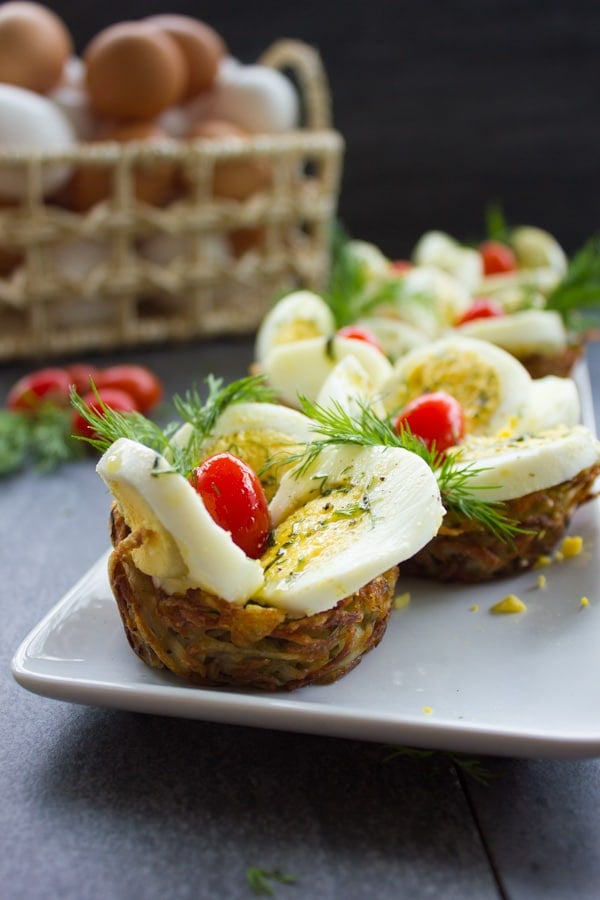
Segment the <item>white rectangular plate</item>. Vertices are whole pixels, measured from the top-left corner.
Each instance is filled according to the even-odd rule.
[[[358,667],[334,685],[306,687],[293,693],[267,694],[194,687],[142,663],[129,648],[106,576],[106,557],[102,558],[39,624],[18,649],[11,666],[16,680],[27,689],[55,699],[157,714],[463,752],[530,757],[586,757],[600,755],[600,501],[595,500],[578,510],[569,533],[582,536],[585,548],[580,555],[510,579],[481,586],[448,586],[400,578],[398,592],[411,592],[408,606],[394,611],[386,635],[378,648],[366,655]],[[489,608],[509,593],[515,593],[526,603],[526,612],[514,615],[492,615]],[[588,382],[580,382],[587,423],[593,419]],[[540,573],[546,577],[546,586],[537,584]],[[590,605],[582,606],[581,597],[588,597]]]

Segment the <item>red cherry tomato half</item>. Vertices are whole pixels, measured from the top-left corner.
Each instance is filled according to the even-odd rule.
[[[370,344],[376,348],[380,352],[384,352],[375,334],[367,328],[360,326],[352,325],[348,325],[338,329],[337,336],[348,339],[361,341]]]
[[[233,541],[251,558],[259,558],[265,550],[271,527],[267,500],[262,486],[255,472],[247,463],[230,453],[225,452],[208,458],[195,468],[190,478],[190,482],[202,499],[210,515],[219,526],[230,532]]]
[[[402,274],[407,271],[413,268],[413,264],[408,260],[401,259],[397,259],[390,262],[390,269],[392,273],[397,274]]]
[[[49,403],[64,407],[68,407],[71,380],[64,368],[50,367],[37,370],[19,379],[10,390],[7,398],[6,405],[10,410],[27,411],[34,411],[44,404]]]
[[[482,243],[479,247],[479,251],[481,255],[485,275],[491,275],[514,271],[517,267],[515,254],[509,246],[501,241],[490,240]]]
[[[471,321],[483,318],[490,318],[499,317],[505,315],[505,311],[501,304],[491,298],[476,298],[471,305],[459,319],[456,323],[459,326]]]
[[[414,435],[422,439],[430,451],[435,446],[435,451],[442,452],[460,442],[465,434],[465,421],[464,412],[461,405],[453,396],[442,391],[438,391],[421,395],[408,403],[395,420],[394,425],[398,434],[406,425]]]
[[[124,391],[114,388],[103,388],[98,390],[98,398],[92,390],[85,394],[82,398],[83,403],[101,415],[104,415],[101,403],[105,406],[120,412],[126,412],[139,411],[134,398]],[[72,422],[72,432],[79,437],[91,438],[95,436],[94,430],[78,411],[74,411]]]
[[[155,374],[145,367],[132,364],[122,364],[108,367],[99,371],[95,380],[97,389],[112,388],[124,391],[134,399],[140,412],[147,413],[163,398],[163,388],[161,382]]]
[[[66,371],[69,377],[71,383],[79,394],[85,393],[89,391],[91,387],[91,379],[96,382],[99,370],[96,367],[86,363],[74,363],[66,367]]]

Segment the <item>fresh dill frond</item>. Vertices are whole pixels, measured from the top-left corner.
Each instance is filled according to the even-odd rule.
[[[497,202],[492,202],[487,207],[485,213],[485,218],[486,234],[488,239],[505,243],[509,243],[510,235],[510,230],[501,205]]]
[[[85,403],[73,386],[70,395],[71,404],[88,424],[92,432],[89,436],[79,436],[79,439],[89,444],[100,452],[105,452],[117,439],[124,438],[134,440],[160,453],[164,453],[170,446],[169,434],[173,431],[162,429],[154,422],[137,411],[123,412],[112,409],[102,399],[94,384],[91,389],[95,392],[97,409]]]
[[[391,272],[388,278],[374,281],[370,276],[364,261],[353,251],[349,236],[342,226],[337,224],[333,231],[331,246],[331,266],[329,282],[323,297],[331,309],[338,328],[351,324],[380,305],[397,301],[401,290],[402,279]]]
[[[85,403],[75,390],[71,390],[71,403],[89,425],[92,432],[90,436],[79,438],[103,453],[119,438],[128,438],[149,447],[167,458],[175,471],[187,476],[198,463],[201,444],[211,433],[218,419],[229,405],[242,402],[271,401],[274,396],[272,390],[265,386],[263,376],[249,376],[230,383],[224,387],[221,379],[209,375],[206,381],[209,393],[204,402],[196,388],[188,390],[183,396],[175,395],[172,403],[182,420],[170,422],[163,428],[137,411],[125,412],[114,410],[105,404],[96,388],[92,385],[96,398],[96,409]],[[184,443],[172,439],[183,423],[191,424],[191,433]]]
[[[581,330],[587,328],[592,324],[598,325],[598,318],[590,320],[583,311],[591,310],[598,314],[600,307],[600,234],[596,234],[588,240],[569,262],[567,273],[549,295],[546,304],[546,308],[558,311],[567,325],[574,330]]]
[[[255,866],[249,866],[246,871],[246,876],[247,882],[254,894],[258,895],[275,896],[273,888],[269,881],[274,881],[283,884],[294,884],[298,879],[294,876],[286,874],[279,869],[267,870],[263,868]]]
[[[401,448],[417,454],[427,463],[436,476],[443,504],[448,512],[455,512],[469,519],[477,521],[499,539],[509,541],[522,530],[516,521],[506,514],[504,504],[499,501],[482,500],[476,496],[477,486],[472,483],[473,478],[483,470],[472,464],[458,468],[453,463],[452,457],[438,453],[434,447],[428,448],[423,441],[406,427],[397,432],[389,419],[380,417],[365,402],[357,401],[357,413],[350,412],[337,401],[329,407],[323,407],[300,395],[299,400],[302,410],[312,421],[312,429],[316,437],[308,443],[302,452],[289,459],[295,466],[295,472],[300,476],[310,469],[326,446],[345,444],[360,446],[384,446]]]
[[[501,776],[497,773],[487,769],[479,758],[456,752],[421,748],[399,745],[386,745],[386,754],[383,761],[388,762],[401,757],[416,759],[424,759],[431,760],[436,766],[446,759],[456,768],[481,785],[488,786],[494,780]]]
[[[12,410],[0,410],[0,476],[10,475],[30,464],[39,471],[45,472],[51,471],[63,463],[77,459],[82,455],[82,447],[71,437],[71,412],[47,403],[34,412],[25,413]]]

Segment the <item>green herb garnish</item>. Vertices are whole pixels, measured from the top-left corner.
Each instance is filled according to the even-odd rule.
[[[574,330],[586,329],[592,324],[598,325],[598,318],[590,320],[581,310],[594,310],[598,313],[600,306],[600,233],[589,239],[570,261],[566,275],[547,297],[546,308],[558,311],[567,325]]]
[[[201,444],[211,433],[217,421],[227,407],[235,403],[254,401],[263,402],[273,399],[273,392],[265,386],[263,376],[251,376],[235,381],[224,387],[221,379],[210,376],[206,379],[209,394],[204,402],[195,388],[186,392],[183,396],[174,395],[173,404],[181,419],[161,427],[138,412],[119,412],[105,405],[94,386],[98,411],[86,404],[73,388],[70,401],[94,432],[93,436],[80,438],[101,452],[105,452],[118,438],[127,438],[138,442],[165,456],[172,465],[173,470],[187,477],[199,461]],[[174,439],[175,433],[181,428],[183,423],[189,423],[192,427],[185,441],[181,443]]]
[[[309,443],[303,452],[289,460],[296,463],[296,471],[300,476],[312,466],[326,446],[344,444],[363,446],[385,446],[402,448],[421,456],[435,473],[444,505],[447,511],[454,511],[479,522],[499,539],[508,541],[522,531],[517,522],[505,513],[504,503],[479,499],[474,493],[477,489],[471,479],[483,470],[470,464],[457,470],[453,465],[452,458],[438,453],[435,448],[429,449],[421,439],[405,427],[398,433],[389,420],[380,417],[367,405],[357,400],[357,412],[352,414],[339,403],[333,403],[331,407],[325,408],[301,396],[299,400],[303,412],[314,421],[312,430],[319,436]]]
[[[445,759],[473,780],[484,786],[489,786],[490,782],[500,776],[496,773],[486,768],[479,758],[449,751],[440,751],[429,749],[423,749],[398,745],[390,745],[384,761],[389,761],[399,757],[406,757],[416,759],[430,759],[437,763]]]
[[[254,866],[250,866],[246,871],[247,882],[252,890],[256,895],[260,895],[275,896],[273,888],[269,881],[275,881],[281,884],[294,884],[297,880],[295,876],[285,874],[279,869],[268,870]]]
[[[48,404],[42,406],[34,412],[20,412],[9,410],[0,410],[0,476],[12,474],[29,464],[39,471],[48,472],[66,462],[82,457],[82,447],[71,436],[72,411]]]

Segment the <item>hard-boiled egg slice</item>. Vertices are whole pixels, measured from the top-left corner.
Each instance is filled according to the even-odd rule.
[[[518,430],[522,433],[536,434],[546,429],[560,425],[573,426],[581,422],[581,407],[579,393],[575,382],[570,378],[549,375],[539,378],[533,379],[531,383],[531,391],[530,406],[519,425]]]
[[[326,448],[310,466],[285,475],[270,507],[274,526],[273,543],[263,556],[265,584],[256,597],[271,605],[284,607],[291,615],[310,615],[330,608],[341,599],[358,590],[376,576],[414,554],[436,534],[444,513],[436,478],[421,458],[400,448],[335,446]]]
[[[275,347],[292,342],[328,335],[335,331],[335,323],[332,311],[325,301],[318,295],[308,290],[300,290],[287,295],[277,302],[264,317],[259,327],[255,344],[255,359],[261,366],[268,355]]]
[[[475,293],[479,296],[487,296],[492,297],[500,302],[508,312],[514,311],[533,306],[544,307],[545,299],[558,284],[562,277],[556,270],[549,267],[534,269],[519,269],[514,271],[487,276],[482,279]]]
[[[377,282],[389,278],[390,272],[390,261],[377,246],[370,242],[356,239],[352,239],[347,242],[346,247],[347,252],[360,264],[366,281],[373,281]]]
[[[567,333],[561,316],[556,311],[530,309],[495,317],[475,319],[460,326],[460,334],[488,341],[521,358],[534,354],[549,355],[562,352],[567,345]]]
[[[140,546],[133,550],[132,557],[139,570],[167,584],[173,581],[184,587],[200,587],[233,603],[243,604],[263,583],[263,572],[259,561],[249,558],[233,541],[230,534],[215,523],[198,494],[186,479],[174,471],[164,457],[147,447],[129,439],[121,438],[114,443],[99,460],[97,470],[116,500],[130,530],[143,532]]]
[[[283,474],[291,464],[290,457],[299,452],[305,443],[314,437],[311,420],[299,411],[277,404],[269,403],[245,402],[229,405],[216,422],[209,436],[197,448],[198,462],[208,456],[223,452],[229,452],[246,461],[258,475],[268,499],[272,497]],[[185,423],[174,436],[173,441],[182,447],[187,447],[194,438],[194,430],[191,424]]]
[[[429,338],[424,332],[410,324],[399,319],[386,316],[366,316],[358,319],[355,324],[370,331],[377,339],[386,356],[393,362],[410,350],[417,346],[421,346],[429,342]]]
[[[566,274],[568,266],[568,260],[564,251],[558,242],[548,231],[532,226],[521,226],[512,231],[510,237],[510,244],[515,253],[519,267],[527,269],[539,269],[548,267],[562,277]]]
[[[298,395],[303,395],[314,402],[326,379],[340,360],[349,355],[355,356],[371,378],[376,390],[391,375],[392,367],[385,355],[372,345],[364,341],[336,336],[328,338],[321,337],[275,346],[263,361],[263,369],[268,381],[280,400],[294,407],[299,407]]]
[[[481,280],[483,275],[483,265],[480,253],[472,248],[463,246],[446,233],[434,230],[425,233],[420,239],[414,249],[412,257],[417,266],[433,267],[446,272],[462,284],[470,291],[474,291]]]
[[[558,426],[535,435],[503,440],[472,435],[452,453],[452,466],[457,469],[472,468],[469,486],[474,492],[477,498],[486,501],[505,501],[524,496],[536,491],[545,490],[570,480],[586,469],[600,462],[600,443],[585,426],[579,425],[574,427]]]
[[[381,392],[387,412],[392,413],[400,410],[412,399],[424,393],[443,390],[455,397],[464,408],[466,433],[494,434],[503,429],[514,429],[514,423],[530,408],[531,379],[526,369],[515,357],[490,343],[473,338],[449,336],[412,351],[397,362],[392,375],[382,387]]]
[[[431,339],[438,337],[470,307],[472,300],[470,293],[461,283],[443,271],[430,267],[415,266],[405,272],[398,281],[398,289],[394,297],[374,307],[371,314],[378,316],[384,315],[401,319],[419,330]]]
[[[324,381],[316,400],[318,406],[325,408],[339,407],[343,409],[350,415],[360,413],[361,404],[372,408],[374,412],[383,417],[386,412],[378,395],[376,386],[359,359],[352,355],[348,355],[341,359]]]

